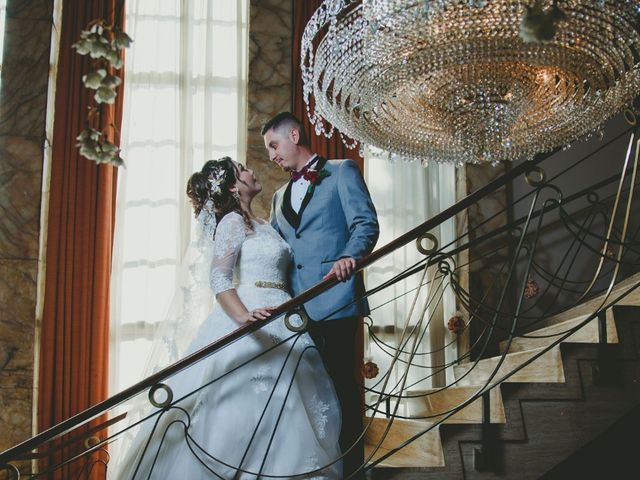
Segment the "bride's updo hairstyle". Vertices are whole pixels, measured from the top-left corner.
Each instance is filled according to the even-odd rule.
[[[242,210],[237,193],[229,191],[236,183],[238,173],[235,165],[230,157],[223,157],[218,160],[210,160],[205,163],[200,171],[193,173],[188,181],[186,192],[192,204],[196,218],[203,209],[212,209],[218,223],[227,213],[236,212],[242,216],[248,231],[253,229],[248,215]]]

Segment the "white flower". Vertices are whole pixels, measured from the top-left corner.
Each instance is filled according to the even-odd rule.
[[[111,46],[110,46],[108,51],[104,55],[106,59],[114,68],[118,69],[122,67],[122,61],[118,51],[111,48]]]
[[[91,50],[91,46],[92,46],[91,42],[90,42],[85,39],[82,39],[72,45],[72,48],[75,48],[78,54],[83,55],[84,55],[88,54]]]
[[[121,79],[117,76],[111,75],[107,75],[102,79],[101,84],[102,86],[113,89],[121,84]]]
[[[105,69],[100,69],[98,70],[87,74],[82,77],[83,82],[86,87],[92,89],[98,89],[101,85],[104,79],[107,75]]]
[[[79,134],[76,138],[79,142],[75,145],[79,148],[79,153],[86,158],[94,161],[99,164],[102,163],[109,163],[115,166],[120,166],[124,164],[123,159],[119,156],[120,150],[116,145],[109,141],[104,139],[102,133],[93,129],[86,129]]]
[[[107,28],[103,28],[100,24],[96,24],[90,30],[81,32],[79,41],[72,45],[80,55],[85,55],[89,54],[92,59],[100,59],[104,58],[110,65],[117,69],[122,68],[122,60],[120,54],[121,48],[128,48],[133,40],[124,32]],[[113,40],[108,39],[113,36]]]
[[[95,90],[94,99],[98,104],[113,104],[116,97],[116,88],[123,82],[119,76],[108,74],[109,67],[120,69],[123,63],[120,52],[123,48],[128,48],[133,40],[125,33],[110,25],[103,18],[91,22],[91,28],[80,32],[80,38],[72,47],[81,55],[88,55],[93,59],[92,64],[98,69],[81,77],[85,87]],[[120,149],[114,144],[105,139],[102,132],[90,128],[81,132],[76,139],[80,155],[99,163],[109,163],[115,166],[122,166],[124,162],[120,155]],[[97,112],[98,121],[93,123],[100,124],[100,111],[92,108],[89,114],[90,119]]]
[[[95,100],[99,103],[103,103],[112,104],[114,103],[116,97],[116,93],[114,89],[107,87],[101,86],[96,90],[96,94],[94,96]]]
[[[119,30],[115,32],[114,46],[118,49],[125,48],[129,48],[131,44],[134,41],[124,32]]]

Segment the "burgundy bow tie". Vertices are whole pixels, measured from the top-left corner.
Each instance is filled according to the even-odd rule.
[[[291,171],[290,174],[292,181],[296,181],[303,177],[307,178],[308,179],[306,174],[312,166],[316,163],[317,159],[317,156],[316,159],[315,159],[306,165],[299,171]]]

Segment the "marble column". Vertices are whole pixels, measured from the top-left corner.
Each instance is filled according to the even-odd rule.
[[[8,0],[7,4],[0,95],[0,423],[2,430],[0,437],[0,452],[32,436],[33,421],[34,380],[37,285],[42,181],[45,138],[46,113],[53,6],[53,0]]]
[[[253,170],[263,186],[263,192],[253,203],[255,215],[268,219],[271,198],[274,191],[287,180],[286,174],[269,162],[260,131],[263,124],[278,112],[286,110],[291,111],[292,89],[291,55],[292,47],[292,0],[251,0],[250,4],[248,94],[248,128],[246,165]]]

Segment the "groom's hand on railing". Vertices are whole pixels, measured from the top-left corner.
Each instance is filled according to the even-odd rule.
[[[340,281],[345,281],[349,279],[353,274],[355,270],[356,266],[356,262],[354,258],[350,257],[346,257],[338,260],[334,263],[331,269],[323,278],[323,281],[335,274],[336,278]]]

